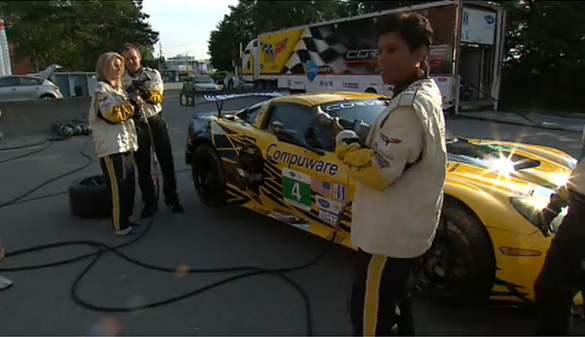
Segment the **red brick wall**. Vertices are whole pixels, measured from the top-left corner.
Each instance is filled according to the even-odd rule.
[[[12,73],[15,75],[23,75],[27,74],[36,73],[35,65],[30,57],[24,57],[21,59],[17,60],[14,53],[14,45],[11,43],[9,43],[9,49],[11,65]]]

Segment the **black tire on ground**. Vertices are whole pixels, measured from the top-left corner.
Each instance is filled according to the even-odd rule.
[[[218,207],[226,204],[226,192],[225,175],[221,159],[215,149],[211,146],[207,144],[201,144],[195,148],[192,158],[192,174],[195,188],[203,204],[212,207]]]
[[[71,212],[75,217],[84,218],[103,218],[111,216],[111,197],[106,185],[104,177],[101,175],[95,175],[82,178],[76,180],[69,186],[69,199]]]
[[[40,99],[48,100],[52,100],[57,98],[54,95],[50,94],[45,94],[41,96]]]
[[[186,106],[187,104],[187,98],[185,94],[186,93],[181,93],[179,99],[180,106]]]
[[[431,249],[424,256],[417,269],[416,284],[423,296],[431,300],[447,304],[470,304],[488,301],[495,281],[496,265],[493,245],[486,229],[474,213],[458,201],[447,198],[443,208],[441,222]]]
[[[377,92],[375,88],[370,87],[365,90],[366,93],[370,93],[377,94]]]

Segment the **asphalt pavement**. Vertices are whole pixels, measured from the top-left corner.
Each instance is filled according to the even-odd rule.
[[[179,107],[178,94],[169,93],[164,104],[164,116],[168,124],[174,151],[181,200],[186,210],[184,214],[175,215],[162,204],[151,229],[144,238],[121,251],[138,260],[177,269],[178,273],[166,273],[142,269],[107,253],[80,284],[79,296],[95,305],[115,307],[137,306],[179,295],[235,274],[206,274],[186,275],[180,272],[185,267],[196,268],[250,265],[269,268],[299,265],[311,260],[327,247],[327,242],[302,231],[246,210],[235,208],[223,209],[207,208],[200,203],[183,160],[187,124],[194,114],[214,112],[215,104],[199,104],[194,108]],[[239,280],[190,298],[156,308],[127,313],[98,312],[79,307],[70,297],[70,285],[90,261],[86,260],[48,269],[2,273],[14,281],[13,287],[0,293],[0,335],[304,335],[306,330],[304,303],[297,290],[275,276],[257,276]],[[8,252],[52,242],[68,240],[94,240],[114,245],[130,239],[113,237],[108,219],[82,220],[70,216],[68,196],[64,194],[0,208],[0,235]],[[315,335],[349,335],[351,331],[347,307],[351,281],[353,251],[342,247],[334,247],[318,265],[288,274],[301,285],[310,299]],[[530,335],[535,327],[535,320],[521,311],[490,307],[454,307],[436,304],[417,297],[415,303],[417,335]],[[30,156],[0,164],[0,205],[52,178],[75,169],[89,161],[78,153],[86,145],[85,152],[94,157],[93,144],[83,136],[53,143],[45,150]],[[575,156],[579,149],[580,134],[455,117],[446,119],[448,128],[456,134],[467,137],[505,139],[557,147]],[[92,248],[79,246],[48,250],[7,259],[0,266],[8,268],[55,261],[91,252]],[[65,191],[75,178],[101,172],[95,159],[86,169],[50,183],[24,199]],[[0,151],[0,162],[38,149],[38,148]],[[235,109],[258,100],[257,97],[226,102],[224,109]],[[585,334],[585,324],[579,321],[574,324],[573,334]],[[141,207],[138,191],[135,209],[138,214]]]

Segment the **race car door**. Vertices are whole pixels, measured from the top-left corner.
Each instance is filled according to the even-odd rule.
[[[273,208],[279,210],[283,213],[296,217],[295,221],[303,220],[300,226],[312,232],[330,231],[335,225],[338,215],[342,212],[344,204],[349,200],[348,175],[339,167],[334,153],[311,145],[311,134],[314,130],[315,111],[309,107],[292,103],[280,103],[276,102],[269,106],[261,126],[263,139],[258,144],[265,159],[266,166],[265,171],[267,175],[262,191],[265,197],[273,202]]]

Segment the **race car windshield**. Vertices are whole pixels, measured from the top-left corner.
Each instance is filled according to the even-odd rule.
[[[370,100],[351,100],[334,102],[321,105],[320,108],[332,117],[336,117],[350,121],[361,120],[368,124],[373,125],[376,121],[378,117],[386,107],[387,105],[386,101],[375,99]]]

